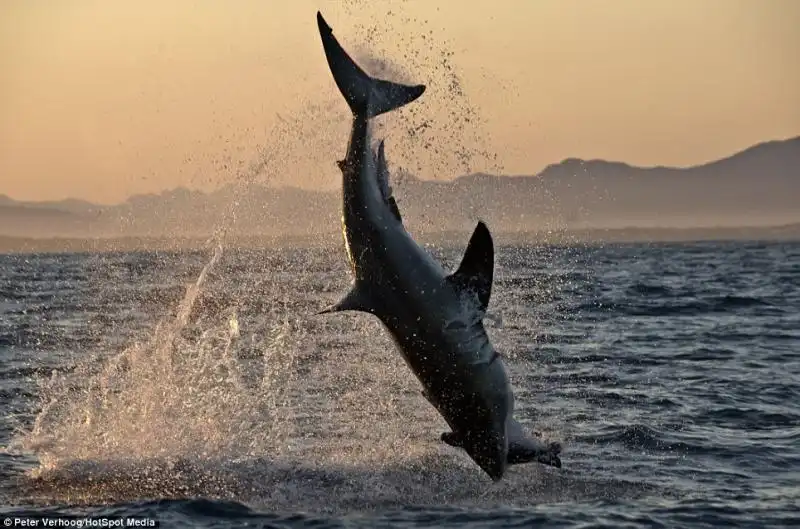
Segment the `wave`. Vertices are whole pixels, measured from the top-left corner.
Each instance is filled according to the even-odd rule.
[[[621,444],[627,449],[640,451],[644,450],[658,452],[707,453],[709,449],[701,443],[692,443],[677,439],[673,436],[642,424],[632,424],[612,428],[605,433],[577,436],[578,440],[590,443],[603,445],[610,444]]]
[[[657,285],[642,283],[635,283],[627,289],[628,295],[635,296],[643,295],[650,296],[671,297],[675,294],[672,289],[662,285]]]
[[[788,428],[800,428],[800,414],[780,413],[769,412],[752,408],[721,407],[703,411],[694,417],[695,421],[706,424],[725,425],[748,431],[757,430],[768,430]]]
[[[729,295],[713,297],[682,302],[655,300],[644,302],[633,299],[623,302],[596,300],[576,305],[573,309],[580,313],[594,313],[619,314],[633,316],[654,316],[658,317],[679,315],[692,316],[711,314],[733,313],[738,309],[761,307],[774,307],[771,303],[763,299],[753,297]]]

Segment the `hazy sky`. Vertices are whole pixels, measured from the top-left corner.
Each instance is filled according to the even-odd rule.
[[[84,198],[102,202],[118,202],[133,194],[180,186],[208,188],[235,180],[240,171],[266,157],[281,183],[330,188],[340,184],[333,160],[346,149],[347,111],[330,77],[316,30],[315,11],[320,8],[344,46],[392,59],[413,81],[429,84],[429,91],[403,115],[417,124],[430,116],[438,121],[424,142],[407,139],[401,118],[387,124],[387,155],[393,163],[417,168],[424,178],[453,178],[465,168],[452,161],[463,160],[462,144],[494,153],[504,173],[531,174],[566,157],[605,158],[645,165],[688,165],[721,157],[757,142],[800,135],[800,0],[505,0],[466,2],[460,0],[356,1],[63,0],[59,1],[3,0],[0,9],[0,191],[18,199]],[[448,123],[472,108],[481,120],[450,128]],[[498,169],[476,154],[470,160],[472,170]],[[442,65],[445,58],[459,79],[463,97],[451,87],[452,76]]]

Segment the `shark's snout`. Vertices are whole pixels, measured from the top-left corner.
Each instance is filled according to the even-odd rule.
[[[500,429],[494,430],[483,430],[473,433],[472,438],[467,441],[465,448],[472,458],[493,481],[498,481],[503,478],[507,467],[508,442],[504,430]]]

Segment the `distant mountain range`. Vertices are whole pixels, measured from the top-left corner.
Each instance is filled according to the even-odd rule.
[[[762,143],[718,161],[685,168],[657,167],[641,168],[614,161],[569,159],[549,166],[536,176],[497,176],[476,173],[448,181],[425,181],[406,174],[393,177],[393,186],[404,220],[413,233],[470,230],[477,218],[485,219],[495,232],[632,228],[749,227],[782,225],[800,222],[800,137],[792,139]],[[155,194],[133,196],[119,205],[102,206],[75,199],[52,202],[19,202],[0,194],[0,236],[39,238],[206,237],[223,225],[235,236],[327,236],[340,233],[340,191],[321,192],[289,187],[278,188],[254,185],[243,189],[230,185],[209,194],[180,188]],[[230,210],[236,213],[223,221]]]

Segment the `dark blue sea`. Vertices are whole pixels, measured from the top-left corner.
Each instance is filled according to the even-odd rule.
[[[512,467],[502,482],[492,483],[465,454],[438,441],[446,425],[420,394],[420,387],[377,320],[367,314],[314,315],[347,291],[350,279],[342,249],[212,249],[198,252],[0,255],[0,518],[35,519],[42,517],[135,517],[177,527],[800,527],[800,243],[719,242],[711,243],[499,246],[495,286],[486,324],[511,373],[519,420],[528,428],[564,445],[561,470],[533,464]],[[467,239],[430,250],[450,268],[457,265]]]

